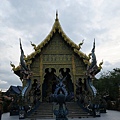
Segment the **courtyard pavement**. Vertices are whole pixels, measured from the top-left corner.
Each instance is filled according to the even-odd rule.
[[[102,112],[101,117],[91,118],[68,118],[68,120],[120,120],[120,112],[117,111],[107,110],[107,113],[103,113]],[[19,120],[19,117],[17,116],[9,116],[9,113],[6,113],[2,115],[2,119],[0,120]],[[23,119],[26,120],[56,120],[54,119]]]

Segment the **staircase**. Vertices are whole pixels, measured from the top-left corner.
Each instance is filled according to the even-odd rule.
[[[41,103],[38,109],[33,112],[29,117],[28,115],[28,118],[35,119],[35,118],[38,119],[38,118],[41,119],[50,119],[55,118],[53,111],[53,107],[56,107],[51,103],[43,103],[45,102]],[[83,111],[78,105],[76,102],[67,102],[67,104],[66,102],[69,113],[67,117],[70,118],[85,118],[90,117],[87,112]]]
[[[53,112],[52,107],[52,103],[43,103],[45,102],[41,103],[38,109],[36,110],[29,116],[27,117],[33,119],[33,118],[36,119],[34,118],[45,119],[49,119],[53,118]]]
[[[88,114],[88,113],[84,111],[82,111],[84,110],[80,108],[76,102],[68,102],[67,105],[67,107],[69,111],[68,118],[87,118],[91,116],[89,115]]]

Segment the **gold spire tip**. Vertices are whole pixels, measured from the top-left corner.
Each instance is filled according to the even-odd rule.
[[[56,19],[58,19],[58,11],[56,9]]]

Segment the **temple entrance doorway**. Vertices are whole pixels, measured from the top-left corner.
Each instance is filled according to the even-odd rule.
[[[46,68],[45,71],[44,81],[42,87],[42,101],[45,102],[49,102],[49,99],[50,95],[54,93],[56,86],[57,85],[59,81],[56,80],[56,77],[62,78],[66,77],[66,80],[62,82],[66,85],[66,88],[68,92],[68,94],[72,94],[74,93],[74,89],[73,84],[71,79],[70,70],[69,68],[65,68],[67,69],[63,68],[59,69],[59,74],[60,72],[59,76],[56,76],[56,70],[53,68]]]
[[[49,69],[51,68],[46,68],[45,71],[44,81],[42,87],[42,101],[47,102],[49,102],[49,98],[50,96],[54,91],[55,87],[57,83],[55,76],[55,74],[56,70],[53,68]]]

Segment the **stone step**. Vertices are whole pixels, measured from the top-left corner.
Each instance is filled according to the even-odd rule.
[[[27,117],[31,119],[29,120],[37,118],[38,119],[53,119],[53,116],[34,116],[30,117]]]
[[[38,114],[33,116],[40,117],[53,117],[53,114],[47,115],[49,114],[44,115],[40,114],[42,115]]]
[[[52,103],[41,103],[38,109],[33,112],[29,117],[29,118],[33,119],[32,118],[44,119],[48,119],[53,118],[53,114],[52,105],[53,107]]]
[[[52,111],[51,113],[38,113],[40,114],[36,113],[30,114],[33,115],[53,115]]]
[[[87,112],[83,111],[77,104],[78,103],[72,102],[71,103],[67,103],[67,107],[69,111],[68,117],[73,118],[80,118],[87,117],[85,118],[89,117]]]
[[[33,119],[31,118],[46,119],[50,119],[55,118],[54,114],[53,113],[53,108],[56,107],[58,108],[58,106],[54,105],[54,107],[52,103],[41,103],[38,109],[32,113],[29,117],[29,118]],[[70,118],[85,118],[90,117],[87,112],[83,111],[77,104],[78,103],[72,102],[68,103],[66,103],[69,113],[68,116]]]
[[[45,109],[40,109],[36,110],[37,112],[40,111],[52,111],[52,107],[51,109],[43,108]]]

